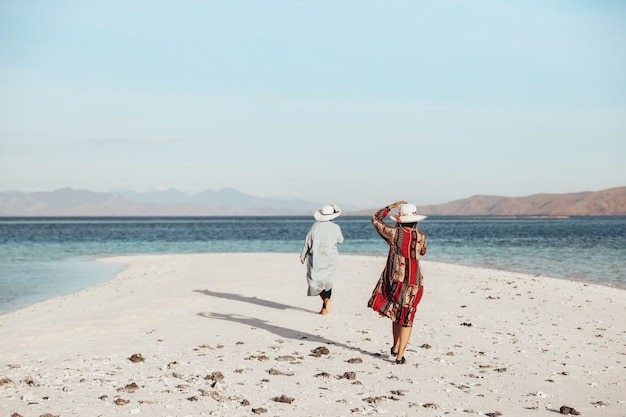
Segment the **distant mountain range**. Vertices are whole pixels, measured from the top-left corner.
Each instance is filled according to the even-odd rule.
[[[104,193],[67,188],[49,192],[0,192],[0,216],[8,217],[65,216],[187,216],[310,215],[322,204],[303,200],[263,198],[245,194],[231,188],[214,191],[210,190],[190,196],[174,189],[159,192],[141,193],[134,192]],[[626,187],[619,187],[600,191],[559,194],[539,194],[523,197],[509,197],[478,195],[442,204],[417,207],[419,212],[428,215],[482,215],[505,216],[595,216],[626,215]],[[354,210],[344,206],[344,215],[372,215],[376,209]]]
[[[626,187],[618,187],[600,191],[559,194],[537,194],[524,197],[508,197],[481,195],[477,195],[443,204],[419,206],[417,212],[427,215],[447,215],[468,216],[472,215],[485,216],[601,216],[626,215]],[[374,210],[358,211],[354,214],[372,215]]]
[[[310,215],[319,208],[319,204],[302,200],[262,198],[242,193],[232,188],[226,188],[219,191],[209,190],[190,196],[174,189],[158,192],[141,193],[135,192],[103,193],[66,188],[50,192],[0,192],[0,216],[190,216],[277,215]]]

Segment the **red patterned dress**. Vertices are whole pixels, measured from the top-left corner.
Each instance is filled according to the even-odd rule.
[[[368,303],[369,307],[403,326],[412,326],[418,303],[420,302],[423,293],[422,272],[419,263],[419,256],[425,254],[427,250],[427,242],[425,233],[416,229],[406,230],[398,226],[389,226],[382,220],[391,212],[388,206],[376,212],[372,218],[372,223],[382,238],[386,240],[389,245],[389,251],[385,267]]]

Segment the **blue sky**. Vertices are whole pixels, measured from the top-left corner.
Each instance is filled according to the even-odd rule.
[[[470,1],[149,1],[0,1],[0,190],[45,191],[68,187],[98,191],[179,189],[189,193],[232,187],[256,196],[302,198],[313,201],[373,207],[404,199],[420,205],[444,202],[477,194],[513,196],[598,190],[626,185],[626,2],[616,0]]]

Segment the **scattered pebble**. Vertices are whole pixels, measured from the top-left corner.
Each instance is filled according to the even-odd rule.
[[[139,387],[135,382],[128,384],[124,387],[120,388],[117,389],[118,392],[121,392],[132,393],[138,389],[139,389]]]
[[[268,356],[264,355],[256,356],[257,355],[252,355],[247,358],[244,359],[247,360],[251,360],[266,361],[270,359]]]
[[[339,378],[342,379],[355,380],[356,378],[356,373],[351,371],[347,372],[346,372]]]
[[[324,347],[325,346],[320,346],[313,350],[311,355],[309,356],[319,357],[323,355],[327,355],[330,353],[328,348]]]
[[[275,369],[276,368],[272,368],[267,372],[271,375],[281,375],[290,376],[294,376],[294,373],[292,372],[285,372]]]
[[[380,402],[384,399],[382,397],[379,396],[375,397],[367,397],[362,400],[370,404],[375,404]]]
[[[134,363],[143,362],[145,361],[145,358],[140,354],[134,354],[130,356],[129,360]]]
[[[205,376],[204,379],[206,380],[210,380],[216,382],[222,381],[224,379],[224,375],[221,372],[217,371]]]
[[[578,411],[571,407],[567,406],[561,406],[559,410],[560,414],[567,415],[571,414],[572,415],[580,415],[580,413]]]
[[[272,399],[276,402],[291,404],[295,399],[287,396],[283,394],[279,397],[275,397]]]
[[[32,386],[38,386],[38,385],[34,380],[32,377],[28,376],[22,381],[27,385]]]

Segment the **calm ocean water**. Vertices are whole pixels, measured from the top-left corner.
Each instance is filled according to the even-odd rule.
[[[191,218],[0,218],[0,315],[56,296],[70,293],[113,278],[122,266],[93,262],[93,258],[112,255],[166,253],[249,252],[288,252],[298,256],[305,234],[313,222],[312,217],[205,217]],[[426,259],[559,277],[626,288],[626,217],[521,218],[459,217],[432,217],[419,225],[428,234],[429,250]],[[386,255],[387,246],[374,230],[368,217],[344,217],[337,218],[346,240],[339,248],[341,253]]]

